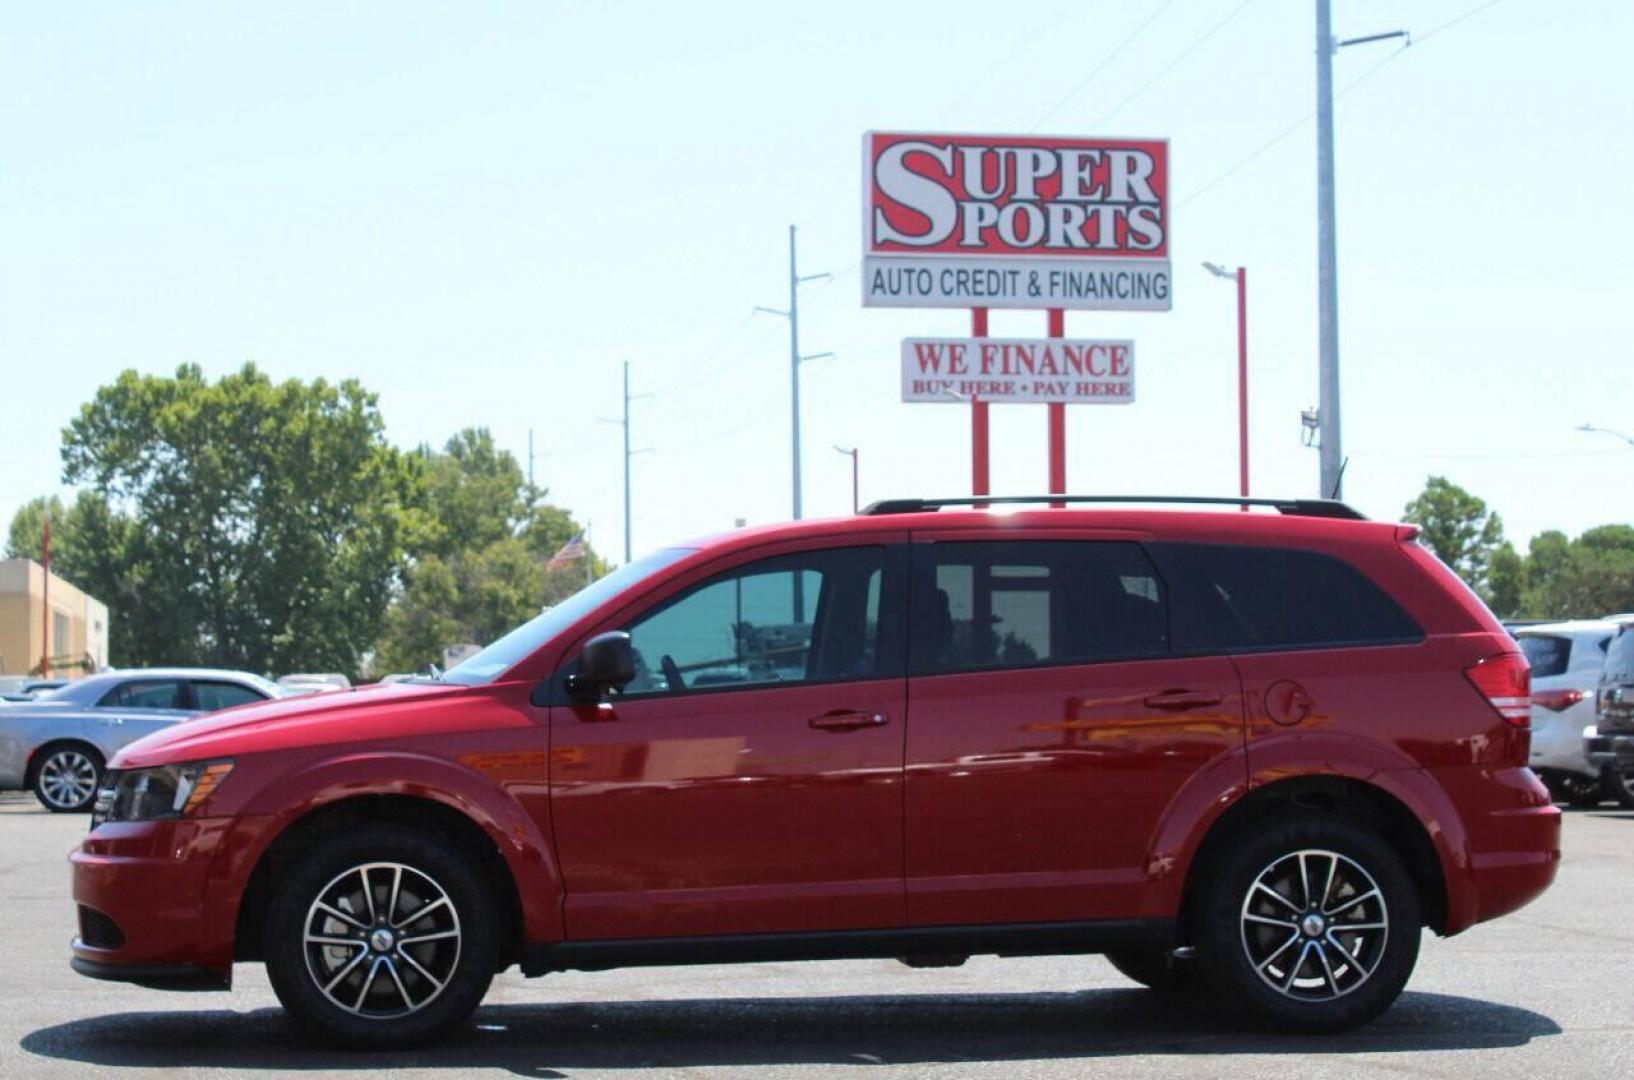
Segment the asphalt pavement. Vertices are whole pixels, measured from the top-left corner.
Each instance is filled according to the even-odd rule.
[[[1568,811],[1564,862],[1557,884],[1531,907],[1446,941],[1426,935],[1416,974],[1398,1004],[1367,1028],[1337,1037],[1282,1037],[1241,1030],[1206,1001],[1168,1001],[1127,982],[1101,958],[973,959],[960,968],[913,970],[888,960],[649,969],[497,979],[473,1025],[445,1044],[406,1054],[345,1053],[305,1046],[283,1016],[259,965],[240,965],[232,992],[171,994],[85,979],[68,969],[68,942],[75,931],[66,856],[85,831],[85,817],[47,814],[27,795],[0,797],[0,1078],[85,1076],[92,1066],[114,1076],[360,1076],[372,1071],[440,1077],[825,1076],[843,1072],[946,1077],[1347,1077],[1359,1074],[1424,1077],[1634,1077],[1634,812]]]

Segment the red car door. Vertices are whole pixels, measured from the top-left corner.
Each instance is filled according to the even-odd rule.
[[[1244,743],[1240,683],[1226,658],[1169,656],[1167,591],[1138,543],[1055,532],[994,541],[989,533],[915,543],[905,806],[908,924],[978,924],[1125,918],[1141,915],[1155,830],[1165,809],[1188,778],[1212,764],[1223,766]]]
[[[565,889],[565,924],[569,940],[898,927],[903,921],[901,800],[905,703],[903,615],[906,607],[904,535],[880,534],[814,550],[808,540],[800,548],[703,571],[642,611],[615,623],[630,632],[638,657],[638,678],[609,701],[552,707],[551,797],[554,832]]]

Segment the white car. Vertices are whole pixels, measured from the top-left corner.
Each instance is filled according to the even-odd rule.
[[[1532,694],[1530,767],[1543,779],[1558,800],[1581,806],[1591,806],[1614,796],[1599,765],[1589,762],[1584,742],[1585,729],[1595,723],[1595,693],[1608,646],[1619,625],[1608,618],[1527,625],[1513,632],[1530,664]]]

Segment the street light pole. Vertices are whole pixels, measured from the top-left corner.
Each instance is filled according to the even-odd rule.
[[[842,454],[847,455],[851,458],[852,474],[852,510],[854,515],[858,513],[859,507],[859,467],[858,463],[859,451],[856,447],[849,448],[835,445],[833,449]]]
[[[1246,499],[1250,496],[1248,425],[1248,371],[1246,287],[1246,269],[1241,266],[1232,271],[1212,263],[1204,262],[1204,267],[1214,276],[1235,280],[1237,293],[1238,396],[1239,495]],[[1249,509],[1245,504],[1241,509],[1245,512]]]
[[[1336,48],[1331,28],[1330,0],[1316,0],[1317,162],[1319,390],[1318,412],[1320,432],[1319,455],[1319,497],[1340,499],[1342,457],[1340,411],[1333,125],[1332,58]]]

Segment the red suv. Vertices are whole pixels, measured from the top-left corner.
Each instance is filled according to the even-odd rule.
[[[1527,904],[1552,882],[1559,857],[1559,815],[1528,762],[1528,668],[1513,639],[1406,526],[1368,522],[1336,502],[1270,502],[1281,513],[1113,508],[954,509],[972,500],[902,500],[849,519],[763,527],[659,552],[615,571],[437,678],[235,708],[135,742],[112,762],[88,838],[72,857],[80,924],[71,962],[82,974],[155,986],[228,986],[234,961],[263,960],[282,1003],[308,1029],[351,1045],[398,1046],[434,1039],[469,1017],[497,972],[518,963],[525,974],[643,965],[893,956],[916,965],[957,964],[970,955],[1106,954],[1125,975],[1161,991],[1202,985],[1272,1027],[1330,1032],[1369,1020],[1398,997],[1414,965],[1423,926],[1449,935]]]

